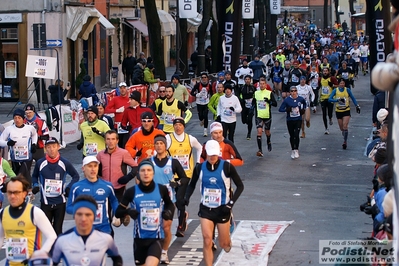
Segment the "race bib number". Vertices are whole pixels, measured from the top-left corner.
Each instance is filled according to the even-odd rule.
[[[172,157],[176,159],[180,162],[180,163],[183,169],[185,170],[189,170],[190,166],[189,168],[189,155],[176,155]]]
[[[94,222],[94,224],[101,224],[103,219],[103,204],[97,204],[98,207],[97,210]]]
[[[265,109],[266,109],[266,102],[263,100],[259,101],[258,102],[258,109],[262,110]]]
[[[313,88],[317,88],[318,84],[318,80],[317,79],[313,79],[311,82],[311,87]]]
[[[96,156],[98,152],[97,145],[96,143],[89,143],[87,144],[86,145],[86,156]]]
[[[252,103],[253,99],[251,97],[250,99],[246,99],[244,100],[245,102],[245,107],[247,108],[251,108],[252,107]]]
[[[221,189],[213,189],[205,188],[204,191],[204,200],[203,205],[204,205],[210,208],[215,208],[221,206],[221,197],[222,193]]]
[[[15,262],[21,262],[29,258],[28,249],[28,242],[27,238],[9,238],[6,243],[6,256],[8,260]]]
[[[330,90],[328,86],[323,86],[322,89],[322,93],[323,95],[327,95],[330,94],[330,92],[329,94]]]
[[[361,51],[361,57],[366,57],[367,56],[367,52],[365,51]]]
[[[130,132],[121,128],[121,122],[116,122],[115,124],[117,129],[117,133],[120,134],[125,134]]]
[[[349,77],[349,73],[347,72],[343,72],[342,75],[343,80],[344,79],[348,79]]]
[[[284,83],[287,84],[288,82],[288,77],[284,77]]]
[[[224,115],[227,116],[232,116],[233,115],[233,111],[228,108],[227,107],[224,111]]]
[[[28,146],[17,146],[14,148],[15,154],[15,159],[18,160],[25,160],[29,159],[29,151]]]
[[[140,218],[141,228],[144,230],[155,231],[159,228],[160,220],[160,210],[159,208],[149,209],[145,208],[141,208],[140,213]]]
[[[299,107],[294,107],[291,109],[290,116],[291,117],[298,117],[300,116],[300,112]]]
[[[338,105],[338,109],[346,109],[347,105],[346,107],[346,100],[347,102],[346,98],[340,98],[337,103]]]
[[[164,117],[164,123],[167,125],[172,125],[173,123],[174,118],[175,120],[175,115],[173,114],[165,114]]]
[[[46,179],[45,180],[45,196],[48,197],[56,197],[62,194],[62,180]]]
[[[292,75],[292,82],[299,82],[299,79],[296,75]]]

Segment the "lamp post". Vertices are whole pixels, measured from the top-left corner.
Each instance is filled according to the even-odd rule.
[[[176,67],[175,74],[181,76],[182,73],[181,72],[179,67],[180,61],[180,26],[179,7],[179,0],[177,0],[176,3],[177,3],[176,12]]]

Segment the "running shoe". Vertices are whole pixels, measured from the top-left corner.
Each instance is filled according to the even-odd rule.
[[[185,232],[182,227],[183,226],[178,226],[175,236],[178,237],[184,237],[184,232]]]
[[[204,130],[203,136],[206,137],[208,136],[207,131],[207,129],[205,127]]]
[[[271,142],[269,142],[267,143],[268,149],[268,151],[271,152],[272,151],[272,147]]]
[[[217,246],[214,239],[212,241],[212,250],[215,251],[217,250]]]
[[[315,112],[317,111],[315,107],[313,109],[313,113],[317,113]]]
[[[162,252],[160,262],[162,264],[169,264],[170,262],[168,257],[167,252]]]
[[[310,125],[310,121],[306,121],[306,125],[309,129]]]
[[[292,150],[291,157],[293,159],[295,159],[295,154],[294,150]]]
[[[130,222],[130,216],[129,215],[125,215],[125,217],[123,219],[122,223],[124,226],[128,226]]]
[[[329,125],[333,125],[333,120],[331,119],[329,119]]]
[[[324,134],[327,135],[329,135],[329,129],[326,129]]]
[[[204,124],[204,120],[201,120],[200,123],[201,128]]]
[[[299,137],[301,138],[305,138],[305,132],[302,132],[301,136]]]
[[[230,243],[228,247],[224,248],[224,251],[227,253],[229,253],[232,247],[232,243],[230,240]]]
[[[261,150],[259,150],[256,155],[256,156],[261,157],[263,157],[263,154]]]
[[[247,134],[247,135],[246,139],[249,140],[251,140],[251,134]]]
[[[299,158],[299,151],[298,150],[294,150],[294,155],[295,159]]]
[[[345,151],[347,147],[347,143],[345,141],[342,145],[342,147]]]
[[[175,237],[184,237],[184,234],[188,227],[187,218],[188,220],[189,215],[187,211],[185,213],[185,217],[182,225],[180,226],[178,226],[177,230],[175,235],[177,236]]]

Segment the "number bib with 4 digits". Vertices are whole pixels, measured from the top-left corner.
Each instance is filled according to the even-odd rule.
[[[164,123],[168,125],[172,125],[173,123],[174,118],[175,120],[175,115],[171,114],[165,114],[164,119]]]
[[[258,109],[266,109],[266,102],[262,100],[260,101],[258,101]]]
[[[27,238],[9,238],[6,243],[6,255],[7,259],[14,262],[23,261],[29,258],[28,249],[28,242]]]
[[[292,75],[292,79],[291,77],[292,82],[299,82],[299,77],[295,76],[297,75]]]
[[[329,87],[327,86],[323,86],[322,89],[322,94],[324,95],[328,95],[330,90],[329,91]]]
[[[160,210],[159,208],[149,209],[145,208],[141,208],[140,213],[140,218],[141,228],[145,230],[154,231],[158,229],[160,222]]]
[[[204,205],[210,208],[215,208],[221,206],[221,197],[222,193],[221,189],[215,189],[205,188],[204,191],[204,200],[203,205]]]
[[[298,117],[300,116],[300,112],[299,107],[294,107],[291,109],[290,116],[291,117]]]
[[[233,111],[228,108],[227,107],[224,111],[224,115],[227,116],[232,116],[233,115]]]
[[[18,160],[25,160],[29,159],[29,153],[28,146],[17,146],[14,148],[15,154],[15,159]]]
[[[62,180],[45,179],[45,196],[48,197],[56,197],[60,195],[61,195],[62,189]]]
[[[88,143],[86,146],[86,156],[96,156],[98,152],[97,145],[96,143]]]
[[[97,204],[98,208],[96,214],[95,221],[94,219],[94,224],[101,224],[103,219],[103,205],[101,204]]]
[[[247,108],[251,108],[253,99],[252,98],[250,99],[245,99],[245,107]]]
[[[172,157],[176,159],[180,162],[180,163],[184,170],[189,170],[190,166],[189,168],[189,155],[176,155]]]

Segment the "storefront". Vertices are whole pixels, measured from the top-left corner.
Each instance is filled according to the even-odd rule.
[[[22,21],[22,13],[16,13],[14,14],[0,14],[0,101],[17,101],[20,97],[20,86],[19,77],[23,71],[19,63],[20,62],[19,45],[19,38],[18,26]]]

